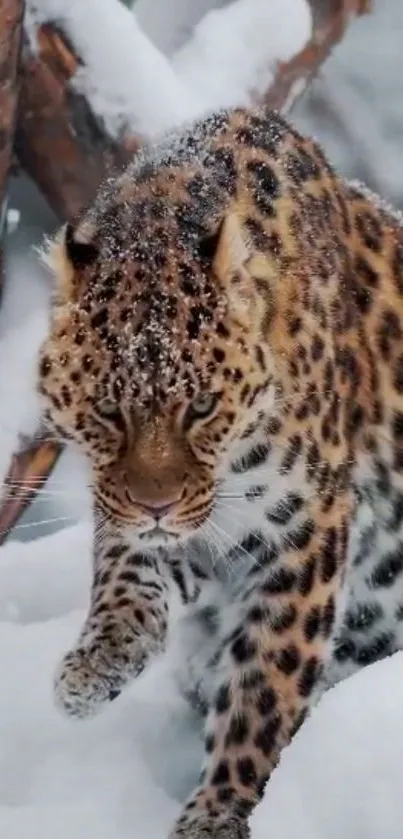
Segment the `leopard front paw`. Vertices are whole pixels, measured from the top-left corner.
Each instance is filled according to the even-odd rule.
[[[169,839],[250,839],[251,834],[247,818],[230,811],[215,812],[213,807],[210,813],[203,810],[189,809],[189,804],[169,835]]]
[[[134,634],[131,628],[122,627],[116,624],[108,627],[92,637],[87,645],[84,638],[79,646],[65,655],[55,674],[54,689],[56,705],[63,713],[76,718],[82,718],[94,715],[107,703],[115,699],[129,682],[142,672],[150,657],[162,651],[164,646],[164,636],[158,637],[139,630],[138,634]]]

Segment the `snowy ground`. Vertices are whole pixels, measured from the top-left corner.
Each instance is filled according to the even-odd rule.
[[[167,831],[198,770],[200,747],[196,722],[177,695],[170,674],[169,653],[96,720],[80,723],[63,720],[53,708],[51,688],[54,664],[75,637],[83,617],[88,591],[89,526],[83,523],[29,544],[11,543],[0,553],[0,838],[13,839],[166,839]],[[372,667],[329,692],[286,752],[252,821],[253,839],[401,839],[403,818],[401,782],[403,775],[403,654]],[[167,0],[165,16],[158,13],[162,0],[138,0],[138,21],[162,53],[174,55],[170,71],[162,56],[153,64],[154,53],[125,9],[116,17],[113,29],[103,29],[110,41],[125,32],[124,44],[110,57],[114,68],[100,66],[103,87],[92,90],[89,78],[79,80],[96,107],[107,109],[111,127],[121,128],[121,116],[131,100],[134,124],[139,115],[137,96],[145,102],[147,114],[139,116],[152,130],[189,111],[188,95],[198,110],[209,100],[227,104],[243,97],[251,83],[268,84],[276,55],[284,58],[303,43],[309,22],[301,0],[236,0],[233,5],[233,25],[230,32],[223,16],[199,26],[193,34],[193,49],[186,47],[185,40],[208,8],[229,6],[228,0]],[[391,198],[402,196],[401,137],[402,9],[397,0],[378,1],[377,23],[359,22],[316,84],[339,118],[335,123],[298,109],[299,122],[320,135],[341,169],[352,175],[366,175]],[[23,210],[22,228],[10,237],[7,264],[8,283],[0,312],[0,474],[4,471],[19,432],[33,430],[37,411],[33,385],[36,347],[45,331],[50,285],[31,249],[56,222],[22,181],[14,186],[12,202]],[[41,519],[52,519],[50,526],[65,526],[90,508],[84,470],[72,453],[60,463],[52,480],[15,536],[32,538],[43,530]],[[110,0],[70,0],[80,37],[92,30],[79,21],[93,9],[110,9]],[[245,28],[246,14],[255,24],[269,8],[283,10],[282,21],[290,19],[289,33],[273,24],[271,45],[266,35],[271,26]],[[30,0],[30,5],[57,12],[67,7],[64,0]],[[155,74],[139,73],[139,60],[155,68]],[[102,65],[104,54],[90,53],[94,68]],[[138,46],[127,54],[129,30]],[[129,64],[137,88],[120,68]],[[245,60],[245,54],[258,56],[253,66]],[[217,51],[217,33],[226,49]],[[247,32],[253,40],[244,50]],[[340,120],[349,130],[340,133]],[[171,25],[180,16],[181,27]],[[149,126],[153,114],[158,124]]]
[[[53,707],[51,694],[52,670],[63,651],[72,643],[83,618],[88,588],[89,526],[82,524],[28,545],[11,545],[3,551],[0,567],[0,671],[3,675],[0,696],[0,837],[12,839],[166,839],[168,828],[197,773],[200,748],[196,722],[177,694],[170,673],[169,652],[100,716],[88,722],[74,722],[62,719]],[[287,750],[271,780],[264,799],[252,819],[252,839],[397,839],[402,836],[403,802],[401,787],[403,772],[403,653],[371,667],[329,692]]]

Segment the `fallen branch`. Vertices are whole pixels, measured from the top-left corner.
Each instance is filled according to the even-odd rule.
[[[94,115],[85,99],[69,84],[81,61],[64,36],[50,25],[41,27],[38,37],[39,50],[34,55],[25,41],[21,77],[21,102],[16,135],[16,151],[21,164],[36,182],[52,207],[61,218],[72,218],[92,200],[98,185],[108,171],[123,167],[140,143],[134,137],[125,139],[119,144],[110,138],[100,120]],[[272,108],[288,110],[309,83],[336,44],[342,38],[351,17],[369,11],[369,0],[310,0],[313,11],[313,30],[311,39],[301,52],[287,63],[280,63],[273,83],[263,98]],[[61,452],[60,445],[36,438],[26,450],[14,456],[6,481],[7,489],[0,507],[0,545],[50,473]],[[14,491],[13,485],[21,488]]]

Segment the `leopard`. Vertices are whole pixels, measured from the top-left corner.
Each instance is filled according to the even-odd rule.
[[[170,642],[175,648],[176,677],[181,690],[201,715],[204,753],[198,779],[170,832],[170,839],[246,839],[250,834],[250,816],[285,749],[327,687],[403,647],[403,228],[398,213],[364,187],[335,172],[318,141],[302,135],[284,116],[263,105],[220,110],[145,143],[125,170],[102,183],[93,202],[78,218],[63,225],[46,248],[45,259],[55,278],[49,329],[39,353],[37,383],[45,421],[52,432],[81,450],[91,472],[93,545],[90,606],[75,646],[64,654],[53,679],[56,706],[72,718],[90,717],[114,700]],[[170,606],[173,590],[180,593],[183,609],[171,632]]]

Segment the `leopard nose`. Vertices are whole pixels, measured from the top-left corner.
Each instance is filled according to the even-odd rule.
[[[157,501],[151,500],[138,502],[140,507],[149,515],[158,521],[166,515],[179,501],[179,495],[172,499],[165,499]]]

